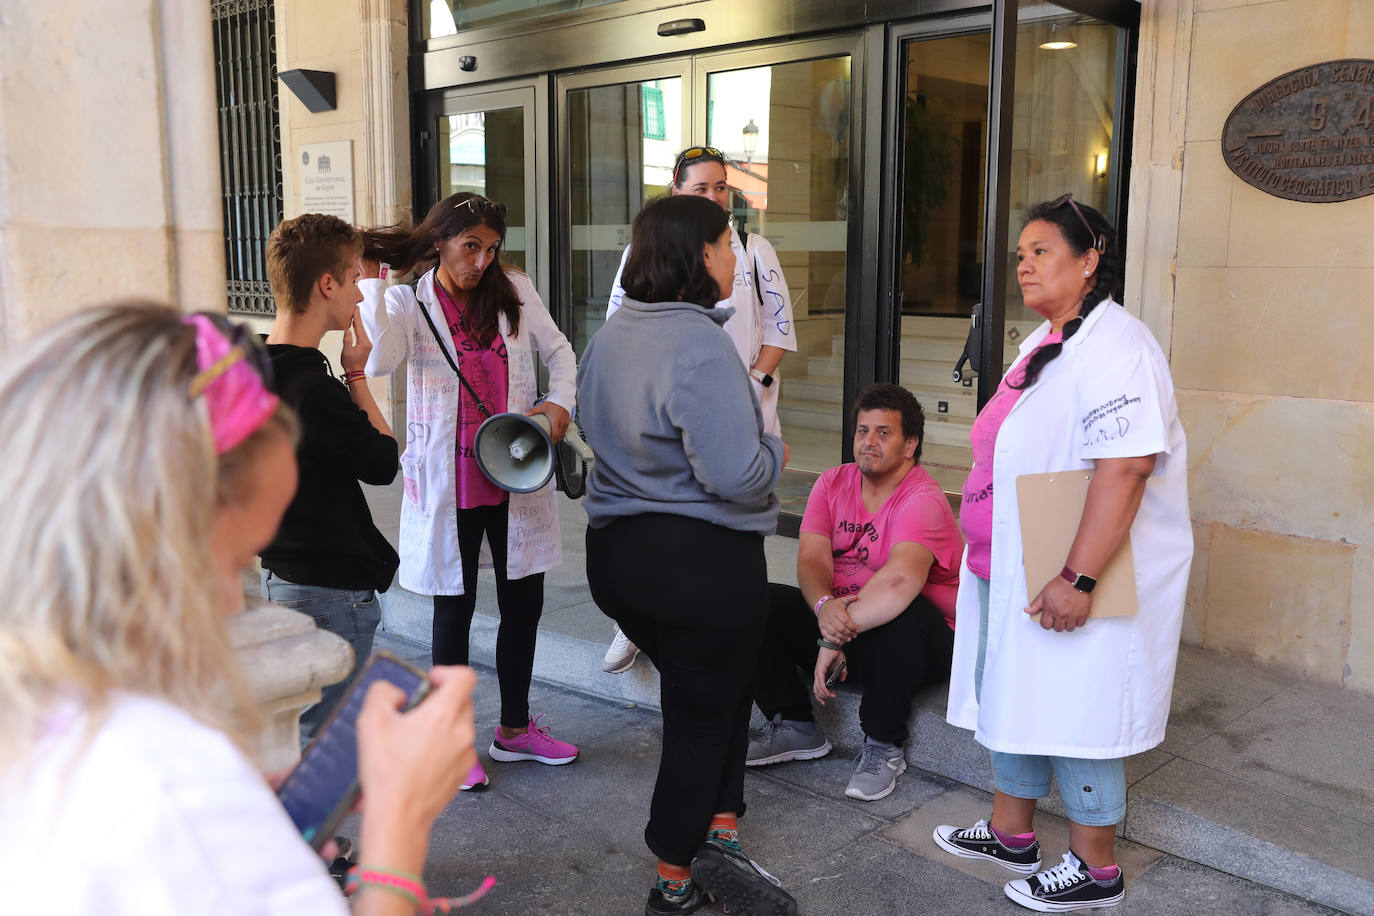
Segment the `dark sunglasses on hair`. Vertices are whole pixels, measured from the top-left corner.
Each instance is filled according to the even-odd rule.
[[[222,314],[214,312],[201,312],[229,342],[231,346],[242,352],[244,361],[248,363],[260,377],[268,391],[276,392],[275,377],[270,355],[260,337],[254,333],[246,323],[234,322]],[[205,379],[203,386],[207,384],[214,379]]]
[[[680,153],[674,169],[672,181],[675,186],[678,181],[679,172],[685,166],[702,159],[710,161],[717,161],[724,165],[726,161],[723,153],[712,146],[690,148]]]
[[[1071,208],[1082,224],[1087,230],[1092,241],[1092,246],[1101,254],[1105,253],[1106,243],[1106,236],[1095,232],[1086,218],[1074,200],[1072,191],[1061,196],[1050,204],[1051,209],[1057,208],[1067,204]]]
[[[504,203],[492,201],[483,197],[475,195],[454,204],[455,209],[466,208],[475,215],[480,217],[492,212],[500,219],[504,220],[508,209]]]

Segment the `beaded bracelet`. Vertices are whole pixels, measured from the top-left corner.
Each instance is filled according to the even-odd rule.
[[[387,870],[373,867],[354,866],[349,871],[345,886],[345,893],[353,894],[365,886],[371,886],[408,900],[417,911],[429,912],[428,899],[423,885],[418,877],[403,872]]]
[[[403,897],[411,902],[417,912],[426,916],[437,913],[445,914],[474,902],[486,894],[496,883],[495,876],[487,876],[475,890],[463,896],[454,898],[429,898],[419,877],[407,873],[368,866],[356,865],[349,870],[345,885],[345,893],[351,896],[365,886],[371,886],[383,891]]]

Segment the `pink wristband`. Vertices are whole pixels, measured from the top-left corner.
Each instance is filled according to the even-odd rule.
[[[822,605],[836,596],[832,595],[826,595],[818,599],[813,609],[813,614],[818,617]]]

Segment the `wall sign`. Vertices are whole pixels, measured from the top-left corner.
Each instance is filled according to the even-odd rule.
[[[301,194],[301,212],[332,215],[354,225],[354,189],[351,154],[352,140],[304,144],[299,147],[299,170]]]
[[[1315,64],[1285,73],[1255,90],[1235,107],[1225,123],[1222,139],[1222,153],[1230,169],[1245,182],[1269,194],[1290,200],[1318,203],[1346,201],[1374,194],[1374,60],[1346,59]]]

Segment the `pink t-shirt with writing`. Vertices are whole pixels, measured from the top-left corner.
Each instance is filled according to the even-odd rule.
[[[506,412],[508,393],[508,358],[503,338],[498,333],[487,347],[481,347],[467,332],[466,319],[460,309],[437,281],[435,287],[448,329],[453,337],[458,365],[463,376],[491,414]],[[508,499],[509,493],[494,484],[483,474],[476,461],[474,446],[477,431],[485,418],[471,395],[460,383],[455,460],[457,506],[461,509],[497,505]]]
[[[923,467],[914,466],[887,501],[874,513],[867,512],[862,499],[862,475],[857,464],[849,463],[824,471],[812,491],[799,530],[830,537],[834,562],[834,595],[856,594],[887,561],[893,545],[906,542],[919,543],[935,556],[921,594],[933,602],[953,629],[963,541],[944,493]]]
[[[1023,389],[1010,387],[1024,380],[1026,364],[1032,354],[1045,346],[1061,342],[1061,333],[1055,332],[1047,336],[1035,350],[1017,363],[1002,381],[993,397],[978,415],[972,427],[970,437],[974,464],[963,487],[960,523],[968,545],[967,561],[971,571],[980,578],[989,579],[993,509],[993,462],[996,438],[1002,424],[1023,393]]]

